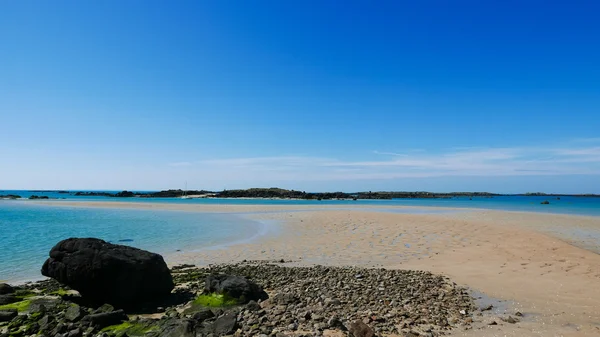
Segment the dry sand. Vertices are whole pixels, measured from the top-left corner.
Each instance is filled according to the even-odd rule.
[[[408,214],[383,212],[387,207],[361,206],[361,211],[335,206],[277,206],[197,205],[115,202],[43,202],[54,205],[162,209],[213,212],[249,212],[248,217],[263,221],[276,221],[277,231],[250,243],[196,252],[185,252],[168,257],[169,262],[201,264],[247,260],[287,260],[289,265],[309,264],[380,266],[388,268],[421,269],[443,274],[455,281],[489,297],[504,301],[494,304],[507,314],[524,313],[520,323],[510,324],[497,320],[498,325],[486,325],[492,317],[483,317],[484,324],[477,324],[473,330],[453,332],[457,336],[600,336],[600,221],[600,217],[587,217],[547,214],[473,210],[450,210],[446,213],[424,214]],[[416,208],[394,207],[398,212]]]

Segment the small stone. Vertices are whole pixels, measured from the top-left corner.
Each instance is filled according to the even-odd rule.
[[[523,314],[522,313],[517,311],[515,314],[515,316],[522,317],[523,317]]]
[[[68,337],[81,337],[82,335],[82,333],[80,329],[78,328],[73,330],[72,330],[68,333]]]
[[[85,312],[82,310],[80,306],[75,304],[76,305],[72,305],[66,310],[65,315],[65,319],[71,322],[74,322],[78,321],[85,316]]]
[[[38,321],[38,325],[39,325],[41,330],[43,331],[50,330],[54,323],[54,317],[47,315],[46,314],[43,318]]]
[[[0,311],[0,322],[6,322],[10,321],[19,315],[16,309],[2,309],[4,310]]]
[[[103,304],[95,310],[94,309],[93,314],[114,312],[113,311],[116,309],[111,305],[109,304]]]
[[[253,301],[248,302],[247,306],[246,304],[246,309],[248,309],[250,311],[257,311],[261,310],[261,306],[255,301],[251,300]]]
[[[464,310],[460,310],[459,312],[461,315],[465,315],[468,313]]]
[[[215,316],[213,312],[209,309],[208,308],[204,308],[193,314],[192,319],[197,322],[200,323]]]
[[[372,328],[363,322],[359,320],[355,320],[357,321],[352,322],[348,328],[348,330],[350,334],[350,336],[357,337],[372,337],[374,336],[374,332]]]
[[[519,322],[519,321],[511,316],[508,316],[508,318],[502,320],[510,324],[515,324]]]
[[[334,316],[330,318],[327,323],[330,328],[335,329],[339,329],[343,331],[347,330],[346,329],[342,322],[337,316]]]
[[[220,336],[225,335],[233,334],[237,330],[238,326],[235,313],[228,313],[218,318],[214,323],[213,328],[214,333]]]

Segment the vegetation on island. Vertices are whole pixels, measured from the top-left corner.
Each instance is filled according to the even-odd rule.
[[[249,198],[282,199],[323,200],[364,200],[377,199],[381,200],[392,199],[438,199],[461,198],[491,198],[505,196],[546,197],[558,200],[562,197],[568,196],[573,197],[600,197],[600,194],[556,194],[536,192],[531,192],[520,194],[502,194],[486,192],[456,192],[442,193],[422,191],[368,191],[350,193],[344,192],[310,192],[277,188],[259,188],[237,189],[218,191],[173,189],[154,192],[135,192],[126,190],[119,192],[93,191],[81,191],[75,192],[61,191],[57,193],[68,193],[73,196],[90,197],[133,198],[179,198],[188,196],[208,198]],[[19,195],[7,194],[9,195],[0,195],[0,199],[20,199]],[[48,196],[31,195],[28,199],[49,199]]]

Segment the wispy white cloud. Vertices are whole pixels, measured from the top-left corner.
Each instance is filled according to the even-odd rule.
[[[173,162],[175,163],[170,163],[167,165],[174,167],[185,167],[194,165],[190,162]]]
[[[329,157],[295,156],[252,157],[205,160],[194,163],[195,170],[208,176],[215,175],[238,180],[289,181],[358,180],[432,177],[451,176],[490,176],[559,175],[574,175],[579,174],[600,175],[600,146],[595,146],[594,142],[578,143],[569,142],[558,146],[484,148],[456,148],[434,153],[425,151],[407,151],[391,152],[377,151],[362,154],[363,160],[343,160]]]
[[[374,150],[373,153],[376,154],[380,155],[397,156],[401,156],[405,157],[409,155],[402,153],[387,152]]]

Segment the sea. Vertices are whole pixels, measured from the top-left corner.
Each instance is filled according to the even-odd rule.
[[[326,205],[353,206],[357,209],[366,206],[409,206],[401,211],[407,213],[417,213],[430,212],[420,207],[436,207],[465,208],[550,213],[600,217],[600,198],[586,197],[562,197],[514,196],[437,199],[347,200],[321,200],[237,199],[126,198],[116,198],[92,196],[76,196],[72,194],[47,191],[17,191],[3,190],[0,195],[15,194],[24,198],[19,200],[0,200],[0,250],[2,254],[0,261],[0,282],[18,283],[41,279],[40,269],[50,250],[58,241],[70,237],[96,237],[114,243],[133,246],[162,254],[168,260],[168,255],[205,249],[212,249],[242,242],[248,242],[277,229],[276,225],[250,219],[244,214],[190,212],[147,209],[142,210],[117,208],[58,207],[28,200],[30,195],[47,196],[52,199],[75,201],[109,201],[195,204],[266,205]],[[540,203],[547,200],[551,203],[546,205]],[[390,207],[389,211],[397,211]],[[432,213],[440,211],[432,209]],[[118,191],[105,191],[113,193]]]

